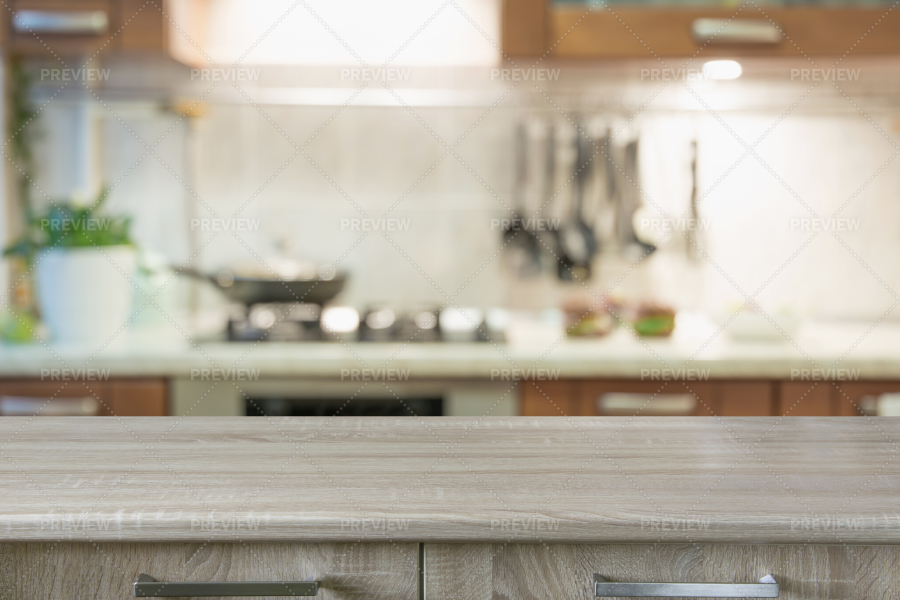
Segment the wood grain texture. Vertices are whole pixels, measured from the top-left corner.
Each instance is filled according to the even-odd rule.
[[[161,581],[282,581],[314,579],[320,582],[318,600],[416,600],[417,589],[418,549],[417,544],[297,544],[269,543],[193,544],[36,543],[32,544],[0,544],[0,600],[64,599],[69,600],[111,600],[132,597],[131,585],[138,574],[146,573]]]
[[[227,541],[231,540],[354,541],[684,542],[752,543],[900,543],[900,462],[897,458],[900,418],[552,418],[548,417],[328,418],[7,418],[0,420],[0,539],[10,541]],[[678,519],[703,519],[707,526],[684,531]],[[218,522],[251,521],[254,527],[216,529]],[[654,518],[676,526],[652,527]]]
[[[593,598],[592,577],[597,572],[613,582],[755,582],[765,574],[772,574],[781,586],[780,598],[787,600],[835,598],[861,600],[896,598],[900,583],[896,574],[900,565],[900,546],[778,546],[675,544],[591,545],[521,545],[457,545],[427,544],[425,550],[427,600],[537,600],[547,598]]]

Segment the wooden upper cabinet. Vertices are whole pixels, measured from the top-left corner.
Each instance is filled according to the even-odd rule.
[[[207,0],[17,0],[11,2],[12,14],[7,14],[4,25],[8,49],[14,53],[27,56],[60,57],[75,55],[91,57],[98,54],[121,53],[167,56],[188,65],[198,66],[206,63],[202,49],[205,41],[206,8]]]
[[[202,49],[205,44],[205,28],[207,16],[207,0],[133,0],[115,0],[118,12],[117,18],[122,27],[117,49],[124,52],[137,53],[165,54],[185,64],[199,66],[207,63],[206,57]]]
[[[703,59],[717,57],[789,57],[801,59],[814,56],[855,57],[900,54],[900,11],[890,10],[891,4],[854,5],[848,0],[845,4],[781,6],[777,4],[748,4],[741,10],[712,3],[680,4],[672,0],[652,4],[621,2],[602,4],[591,10],[587,4],[571,3],[560,4],[547,0],[504,0],[502,46],[506,57],[543,57],[562,59],[646,59],[699,56]]]

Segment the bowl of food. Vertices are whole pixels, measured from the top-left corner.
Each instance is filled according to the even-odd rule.
[[[617,327],[619,320],[610,312],[615,310],[614,306],[608,303],[604,305],[601,299],[595,299],[584,297],[577,297],[567,300],[562,306],[565,322],[566,333],[568,337],[584,338],[605,336]]]
[[[675,320],[676,312],[672,307],[657,303],[644,303],[637,307],[631,322],[633,328],[640,336],[649,337],[665,337],[671,335],[675,327]]]

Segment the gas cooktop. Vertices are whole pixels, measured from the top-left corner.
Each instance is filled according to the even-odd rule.
[[[229,341],[313,342],[355,341],[374,342],[400,342],[487,341],[491,326],[483,311],[476,309],[450,308],[442,310],[433,308],[415,308],[402,311],[388,306],[374,306],[361,313],[354,308],[345,306],[329,306],[324,308],[313,304],[287,303],[262,303],[252,305],[228,320],[226,336]],[[502,334],[492,330],[489,338],[498,341]]]

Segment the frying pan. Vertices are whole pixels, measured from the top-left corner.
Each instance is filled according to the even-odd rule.
[[[329,279],[314,279],[296,280],[273,278],[260,278],[239,276],[226,269],[215,274],[209,274],[187,268],[176,268],[177,273],[204,280],[211,283],[221,291],[229,300],[247,305],[259,303],[294,303],[299,302],[323,305],[338,295],[344,287],[347,277],[340,273]]]

